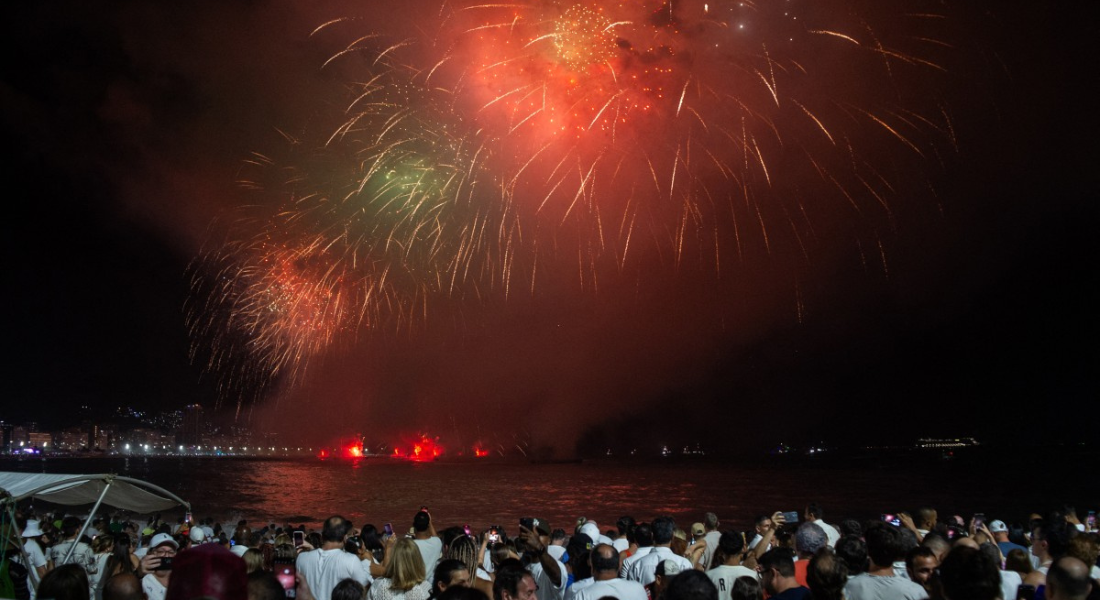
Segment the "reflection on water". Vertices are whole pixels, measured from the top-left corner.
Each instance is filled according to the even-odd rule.
[[[672,515],[684,530],[710,510],[730,526],[749,528],[754,515],[777,511],[798,511],[812,500],[829,509],[831,517],[872,518],[883,512],[907,511],[924,504],[941,507],[941,514],[1033,510],[1051,501],[1043,496],[989,497],[996,475],[974,468],[974,472],[946,474],[934,464],[922,469],[766,468],[699,462],[524,464],[463,463],[418,463],[378,460],[358,462],[216,458],[115,458],[3,460],[0,470],[60,473],[115,473],[149,481],[191,502],[196,517],[212,516],[225,523],[245,518],[254,524],[269,521],[318,524],[329,515],[340,514],[359,524],[392,522],[399,531],[408,526],[419,506],[428,505],[438,526],[470,524],[475,530],[499,523],[511,534],[519,516],[546,518],[552,526],[570,529],[579,515],[594,519],[606,530],[622,514],[646,520],[661,514]]]

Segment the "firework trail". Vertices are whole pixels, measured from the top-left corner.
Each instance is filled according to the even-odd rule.
[[[600,278],[659,262],[678,266],[690,261],[720,274],[725,263],[792,250],[809,260],[816,236],[840,219],[868,224],[860,246],[883,247],[878,232],[893,227],[899,198],[912,187],[931,190],[927,173],[955,146],[949,112],[936,91],[953,48],[944,41],[947,19],[940,4],[913,0],[903,8],[856,0],[686,1],[533,0],[513,3],[449,2],[436,11],[436,20],[396,29],[410,37],[361,31],[362,22],[350,17],[317,27],[315,38],[348,40],[321,68],[348,80],[332,123],[320,119],[296,137],[286,159],[258,158],[246,181],[262,196],[196,264],[188,313],[197,355],[231,389],[265,391],[279,378],[291,383],[330,348],[385,324],[410,325],[424,316],[434,296],[479,297],[491,290],[536,292],[541,269],[574,270],[582,286],[597,289]]]

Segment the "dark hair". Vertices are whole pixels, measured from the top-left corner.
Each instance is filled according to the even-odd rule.
[[[1030,559],[1029,554],[1026,550],[1019,548],[1014,548],[1009,551],[1005,559],[1005,570],[1015,571],[1019,573],[1023,576],[1029,573],[1034,569]]]
[[[841,536],[849,535],[862,536],[863,529],[858,520],[852,519],[845,519],[838,525],[838,531]]]
[[[100,574],[101,579],[106,578],[117,573],[134,573],[133,565],[130,558],[131,554],[131,539],[128,534],[120,532],[120,533],[113,534],[114,542],[111,553],[106,562],[104,568],[104,572]]]
[[[950,598],[964,598],[968,600],[995,600],[1001,596],[1000,575],[998,565],[983,552],[968,546],[956,546],[946,556],[938,569],[939,581],[946,596]]]
[[[847,535],[840,538],[835,546],[835,551],[838,557],[845,562],[849,572],[852,576],[864,573],[868,567],[868,557],[866,544],[860,537]]]
[[[662,596],[663,600],[718,600],[718,590],[714,583],[701,571],[694,569],[689,569],[673,577],[664,590]]]
[[[423,532],[428,530],[431,522],[430,515],[424,511],[418,511],[413,519],[413,527],[416,532]]]
[[[794,553],[788,548],[779,547],[767,551],[759,560],[759,564],[765,571],[773,568],[777,570],[781,576],[786,577],[794,576],[795,572],[794,565]]]
[[[824,515],[823,508],[819,504],[815,503],[809,503],[806,507],[805,512],[810,515],[817,519],[823,519]]]
[[[103,600],[144,600],[144,596],[141,582],[133,573],[125,572],[109,577],[105,574],[102,576],[105,580],[102,585],[102,596]]]
[[[933,508],[927,507],[921,507],[915,511],[915,523],[918,527],[933,520],[936,516],[936,512]],[[933,521],[930,525],[935,525]]]
[[[518,559],[507,559],[499,564],[495,571],[496,575],[493,585],[493,597],[497,600],[503,600],[503,592],[506,591],[513,597],[517,595],[519,582],[526,576],[531,575]]]
[[[731,590],[731,600],[763,600],[763,594],[760,582],[756,577],[748,576],[740,576],[734,580]]]
[[[918,557],[929,558],[935,558],[936,556],[935,552],[930,548],[926,546],[918,546],[911,549],[907,552],[905,559],[906,566],[909,571],[912,571],[915,561]]]
[[[722,532],[719,538],[718,543],[717,551],[714,556],[722,555],[725,559],[741,554],[745,546],[744,536],[740,532],[732,531]],[[708,565],[709,568],[715,565]]]
[[[619,568],[619,561],[618,554],[613,547],[606,544],[600,544],[593,549],[590,554],[590,558],[593,574],[603,572],[618,572]]]
[[[895,561],[903,557],[906,551],[901,533],[895,527],[884,524],[880,524],[868,529],[865,536],[867,545],[868,556],[875,565],[882,567],[890,566]]]
[[[351,578],[345,578],[336,584],[331,593],[331,600],[363,600],[365,589],[359,582]]]
[[[1068,546],[1069,540],[1077,534],[1076,528],[1068,523],[1061,513],[1054,513],[1044,520],[1038,528],[1039,540],[1047,541],[1048,552],[1052,558],[1057,559],[1064,555]]]
[[[672,541],[675,528],[675,522],[671,517],[663,516],[654,519],[651,526],[653,533],[653,541],[655,545],[668,544]]]
[[[650,524],[646,523],[638,523],[633,530],[635,541],[639,547],[645,547],[652,546],[654,542],[653,530]]]
[[[443,592],[438,596],[438,600],[490,600],[485,594],[476,588],[463,586],[452,586]]]
[[[46,574],[39,584],[37,596],[44,599],[59,600],[88,600],[90,591],[88,578],[85,569],[78,564],[70,563],[56,568]]]
[[[342,542],[347,535],[351,528],[351,524],[347,520],[342,517],[337,515],[329,518],[324,522],[321,534],[321,540],[324,542]]]
[[[363,547],[372,553],[376,562],[381,563],[384,555],[384,548],[381,538],[379,537],[377,528],[371,524],[365,524],[360,531],[360,539]]]
[[[283,600],[286,596],[286,592],[277,578],[275,574],[269,571],[259,570],[248,575],[248,596],[249,600]]]
[[[616,522],[616,527],[620,535],[629,535],[630,530],[635,526],[635,521],[633,517],[629,516],[621,516]]]
[[[843,560],[837,557],[830,548],[825,547],[816,552],[809,562],[807,569],[807,583],[812,593],[814,600],[843,600],[844,596],[843,591],[848,578],[847,567]]]
[[[450,586],[450,582],[452,577],[452,573],[456,571],[465,571],[469,572],[468,566],[463,562],[457,559],[450,558],[441,560],[437,563],[433,573],[433,596],[439,588],[441,583]]]

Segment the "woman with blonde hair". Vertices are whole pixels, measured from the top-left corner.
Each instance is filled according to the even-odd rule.
[[[414,542],[408,538],[400,538],[393,546],[387,557],[384,576],[374,580],[369,592],[369,600],[427,600],[431,592],[431,587],[427,579],[426,569],[420,551]]]

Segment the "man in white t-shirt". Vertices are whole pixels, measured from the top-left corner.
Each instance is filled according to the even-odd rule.
[[[356,580],[362,586],[368,582],[369,572],[369,564],[359,559],[356,555],[345,551],[344,547],[352,525],[341,516],[332,516],[323,523],[321,535],[322,543],[321,548],[303,552],[298,555],[296,562],[296,569],[300,578],[308,587],[314,598],[322,599],[331,598],[333,590],[340,581],[349,578]]]
[[[516,542],[516,550],[521,554],[523,562],[534,579],[537,588],[536,593],[538,600],[562,600],[565,593],[568,575],[565,565],[546,551],[551,531],[547,520],[539,518],[522,518],[520,522],[520,532]]]
[[[631,555],[622,560],[619,575],[622,578],[628,578],[628,574],[634,564],[653,550],[653,531],[651,525],[647,523],[639,523],[633,529],[634,542],[637,546],[635,552]]]
[[[741,565],[742,553],[745,545],[743,536],[738,532],[726,532],[721,534],[714,553],[724,562],[714,568],[706,571],[706,575],[717,587],[719,600],[730,600],[734,582],[740,577],[747,576],[759,580],[759,576],[756,571]]]
[[[670,517],[658,517],[652,521],[653,540],[654,546],[650,552],[635,562],[631,564],[625,578],[637,582],[646,587],[654,582],[657,564],[665,560],[672,560],[680,566],[682,571],[690,570],[695,567],[690,560],[673,552],[670,547],[675,529],[675,521]]]
[[[709,569],[715,552],[718,546],[721,533],[718,529],[720,524],[717,515],[712,512],[707,512],[702,523],[704,533],[702,540],[706,542],[706,547],[701,557],[699,562],[704,570]]]
[[[590,554],[590,562],[594,582],[573,594],[571,600],[598,600],[604,597],[609,596],[622,600],[647,600],[648,596],[645,589],[640,583],[623,579],[618,577],[618,569],[619,565],[618,554],[612,546],[606,544],[602,544],[595,547]]]
[[[612,544],[616,551],[621,553],[629,548],[630,543],[628,537],[628,532],[635,527],[636,523],[633,517],[629,516],[621,516],[616,522],[616,527],[618,534]]]
[[[823,520],[823,508],[819,505],[815,503],[809,503],[805,509],[804,514],[805,521],[818,525],[825,533],[828,539],[827,546],[834,549],[836,543],[839,539],[840,535],[837,529]]]
[[[422,509],[413,517],[413,529],[414,541],[421,553],[429,579],[431,579],[436,565],[442,554],[443,544],[434,527],[430,515],[426,509]]]
[[[27,583],[30,594],[30,600],[34,600],[36,596],[36,587],[46,573],[48,561],[37,539],[42,533],[39,522],[35,520],[28,520],[23,528],[24,550],[29,564],[24,565],[28,572]]]
[[[901,600],[922,600],[928,598],[929,594],[921,585],[895,574],[893,565],[899,556],[904,556],[905,548],[900,530],[888,524],[878,524],[868,529],[865,534],[870,562],[870,568],[866,573],[850,578],[844,588],[844,596],[849,600],[876,600],[880,599]]]

